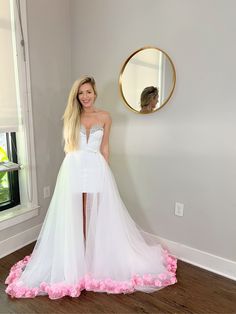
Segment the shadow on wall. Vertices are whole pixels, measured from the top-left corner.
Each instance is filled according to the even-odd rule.
[[[138,217],[139,222],[142,222],[142,226],[147,227],[149,224],[145,214],[144,208],[141,205],[141,200],[135,188],[136,185],[130,171],[129,159],[127,153],[126,145],[127,127],[128,121],[126,111],[123,111],[125,107],[119,94],[118,83],[117,81],[110,81],[102,89],[98,96],[99,107],[107,111],[111,114],[113,120],[110,139],[110,148],[111,152],[110,159],[110,165],[118,187],[121,197],[131,216]],[[128,190],[124,187],[129,187]]]

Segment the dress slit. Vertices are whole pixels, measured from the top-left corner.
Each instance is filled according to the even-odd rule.
[[[84,239],[86,242],[86,231],[87,233],[86,226],[86,210],[87,204],[86,200],[87,198],[87,194],[85,193],[83,193],[83,229]]]

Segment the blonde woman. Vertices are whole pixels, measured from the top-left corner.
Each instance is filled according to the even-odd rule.
[[[95,102],[97,95],[95,80],[91,77],[84,77],[74,83],[70,93],[67,106],[64,115],[64,135],[66,155],[59,172],[54,193],[38,239],[32,254],[13,266],[6,281],[8,285],[6,292],[13,297],[20,298],[34,297],[38,295],[47,295],[52,299],[57,299],[65,296],[78,297],[83,290],[112,293],[130,293],[138,290],[146,292],[153,292],[176,282],[176,259],[170,255],[158,242],[157,236],[144,231],[133,221],[121,199],[112,173],[108,164],[109,154],[109,136],[111,124],[111,119],[108,113],[95,107]]]
[[[156,107],[158,100],[158,98],[159,96],[157,87],[151,86],[145,87],[141,94],[140,100],[140,104],[141,108],[140,113],[150,113],[154,111]]]
[[[82,140],[88,144],[90,132],[94,132],[97,129],[103,128],[103,135],[100,150],[101,153],[107,162],[109,158],[109,136],[111,124],[111,116],[105,111],[95,108],[94,103],[97,96],[95,81],[92,77],[86,77],[79,80],[75,81],[70,92],[67,106],[64,115],[64,136],[65,144],[64,149],[66,153],[75,151],[79,147],[80,133],[80,128],[82,131]],[[96,173],[88,172],[86,174],[86,179],[82,174],[83,182],[85,186],[89,181],[92,182],[96,179],[100,178],[100,171],[98,166]],[[83,193],[83,224],[84,236],[86,239],[86,193]],[[86,186],[81,189],[86,191]],[[82,171],[86,172],[86,166]],[[94,168],[92,164],[90,168]],[[92,190],[94,191],[94,186]]]

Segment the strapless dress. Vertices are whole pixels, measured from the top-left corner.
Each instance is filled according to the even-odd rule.
[[[120,196],[117,186],[110,168],[100,151],[104,131],[102,126],[94,125],[88,132],[83,125],[80,130],[80,142],[77,150],[66,154],[61,166],[52,198],[36,244],[31,255],[16,263],[11,269],[6,281],[7,287],[6,292],[13,297],[20,298],[30,298],[40,295],[48,295],[52,300],[66,296],[78,297],[82,290],[111,293],[130,293],[136,291],[153,292],[176,282],[176,258],[170,255],[167,249],[161,246],[156,235],[145,232],[131,217]],[[83,193],[87,193],[86,208],[86,238],[83,234]]]

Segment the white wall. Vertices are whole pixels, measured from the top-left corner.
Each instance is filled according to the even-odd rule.
[[[70,11],[69,2],[64,0],[39,0],[41,1],[31,0],[27,2],[29,45],[31,73],[32,93],[32,103],[35,141],[38,195],[40,210],[40,215],[25,222],[1,231],[0,234],[0,242],[2,242],[4,248],[4,241],[20,233],[41,224],[44,218],[50,199],[43,199],[43,187],[50,185],[52,193],[54,188],[58,170],[64,155],[62,145],[62,124],[61,117],[64,111],[67,96],[71,83],[71,72],[70,63],[71,59],[70,42]],[[28,241],[25,235],[26,242]]]
[[[232,0],[225,1],[219,0],[164,0],[102,0],[92,1],[72,0],[72,75],[74,79],[83,74],[92,74],[96,78],[99,92],[98,106],[110,111],[113,118],[113,127],[111,137],[111,166],[115,176],[122,196],[131,214],[142,227],[165,238],[236,262],[236,242],[235,238],[236,204],[235,194],[236,170],[235,158],[236,153],[235,138],[236,129],[235,82],[236,64],[235,60],[236,50],[235,34],[236,26],[235,17],[236,3]],[[118,87],[119,72],[125,59],[137,49],[148,45],[152,45],[161,48],[169,54],[175,64],[177,73],[177,86],[169,103],[153,115],[139,115],[128,110],[124,105],[119,94]],[[174,217],[174,205],[176,200],[185,204],[184,218]]]

